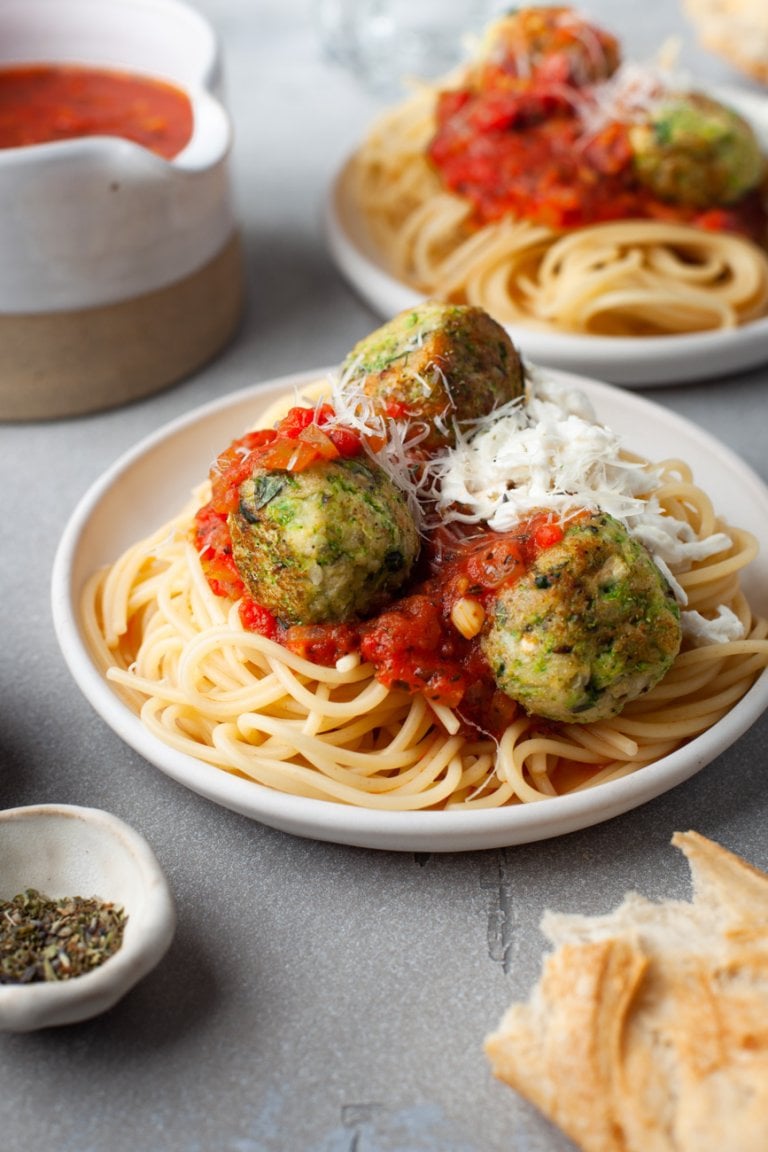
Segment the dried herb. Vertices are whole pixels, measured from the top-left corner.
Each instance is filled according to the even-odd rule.
[[[0,984],[27,984],[36,982],[65,980],[93,970],[121,947],[127,917],[122,907],[96,898],[70,897],[51,899],[30,888],[8,900],[0,900]]]

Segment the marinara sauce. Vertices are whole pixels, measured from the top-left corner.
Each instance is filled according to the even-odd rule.
[[[172,84],[155,78],[114,70],[76,65],[35,64],[0,68],[0,148],[21,147],[88,136],[116,136],[130,140],[168,160],[177,155],[190,140],[193,129],[192,105],[187,94]]]
[[[481,647],[479,633],[467,639],[456,626],[451,614],[459,601],[469,598],[489,613],[498,588],[519,579],[542,551],[562,540],[563,528],[543,513],[505,533],[489,531],[464,535],[440,528],[425,541],[422,563],[425,573],[410,590],[372,618],[355,624],[293,626],[279,637],[288,648],[315,662],[332,664],[347,651],[359,651],[364,659],[373,665],[377,679],[390,688],[417,694],[455,710],[468,730],[500,737],[518,713],[518,704],[498,688]]]
[[[576,93],[559,85],[532,81],[526,86],[481,90],[466,88],[442,92],[437,99],[435,132],[427,151],[445,187],[471,202],[477,223],[483,225],[509,215],[559,230],[623,219],[641,218],[673,221],[719,231],[737,231],[757,238],[766,221],[758,193],[749,194],[736,204],[703,210],[659,200],[633,176],[633,156],[626,124],[613,121],[589,135],[577,111]]]
[[[424,545],[429,575],[411,592],[359,627],[361,655],[375,667],[377,679],[389,687],[424,694],[427,698],[456,710],[466,727],[499,737],[517,715],[518,705],[498,688],[480,645],[480,634],[467,638],[455,625],[452,613],[458,603],[469,598],[488,613],[499,588],[519,580],[541,552],[563,539],[563,528],[546,514],[540,514],[504,533],[487,530],[467,536],[438,529]]]
[[[539,514],[507,533],[487,531],[469,533],[438,527],[424,542],[419,570],[409,591],[368,620],[286,626],[249,595],[234,562],[228,517],[237,505],[239,486],[255,467],[301,470],[318,459],[361,453],[363,444],[355,433],[332,425],[333,410],[327,405],[319,409],[293,408],[275,430],[253,431],[233,442],[216,460],[210,472],[212,498],[196,512],[192,535],[209,585],[215,594],[238,602],[242,627],[275,641],[315,664],[333,666],[343,655],[356,652],[373,665],[377,679],[390,688],[422,695],[457,711],[467,729],[499,737],[514,718],[519,706],[496,686],[477,634],[467,638],[456,625],[452,616],[456,603],[470,598],[485,613],[489,612],[496,592],[503,585],[519,579],[542,551],[562,540],[563,528],[546,514]]]

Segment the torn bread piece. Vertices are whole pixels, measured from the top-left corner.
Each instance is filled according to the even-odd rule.
[[[761,83],[768,83],[768,5],[765,0],[683,0],[683,9],[695,27],[701,43],[705,48],[722,57],[737,69]]]
[[[532,1102],[586,1152],[751,1152],[768,1147],[768,876],[699,833],[675,833],[671,842],[687,856],[693,880],[693,900],[655,903],[631,892],[616,911],[600,918],[546,913],[540,927],[557,949],[545,959],[542,977],[527,1003],[512,1005],[484,1046],[494,1074]]]

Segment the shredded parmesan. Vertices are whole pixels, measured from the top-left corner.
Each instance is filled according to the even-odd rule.
[[[333,377],[331,381],[331,400],[338,424],[354,430],[362,437],[365,448],[407,498],[411,513],[417,525],[421,526],[423,519],[424,478],[414,470],[413,450],[429,435],[429,426],[414,421],[390,419],[376,413],[359,377],[359,364],[352,364],[346,371]]]
[[[579,108],[580,117],[588,134],[595,134],[611,122],[630,124],[647,122],[671,93],[690,91],[691,83],[684,75],[671,69],[667,63],[646,63],[624,62],[611,77],[590,87]]]
[[[509,405],[458,434],[456,447],[440,454],[428,465],[437,512],[443,521],[484,522],[495,531],[507,531],[536,510],[546,509],[564,520],[582,509],[604,511],[623,523],[631,534],[645,545],[671,585],[680,604],[685,604],[687,598],[675,575],[689,570],[692,563],[731,548],[733,542],[722,531],[700,541],[688,524],[663,513],[654,494],[660,483],[660,471],[623,453],[620,436],[598,422],[587,396],[576,390],[564,389],[529,367],[526,402]]]
[[[552,381],[542,370],[526,364],[526,394],[483,417],[455,428],[455,447],[444,449],[415,468],[413,450],[429,430],[376,414],[353,369],[332,381],[332,397],[338,423],[358,430],[371,453],[405,495],[418,525],[431,521],[484,524],[493,531],[506,532],[536,511],[547,510],[564,522],[582,510],[603,511],[623,523],[631,535],[646,547],[683,608],[688,598],[677,577],[690,570],[692,564],[731,549],[733,540],[723,531],[700,539],[689,524],[663,512],[655,493],[661,482],[662,470],[624,451],[619,435],[599,422],[587,394]],[[742,624],[723,607],[714,621],[691,612],[683,613],[686,631],[696,645],[743,637]],[[370,442],[382,445],[373,452]]]
[[[719,605],[716,618],[708,619],[696,611],[685,611],[681,613],[681,623],[683,635],[695,647],[740,640],[744,638],[744,628],[737,615],[727,606]]]

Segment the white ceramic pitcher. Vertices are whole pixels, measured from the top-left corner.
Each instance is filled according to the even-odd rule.
[[[132,400],[178,380],[215,354],[233,334],[244,304],[242,262],[227,168],[232,136],[230,121],[222,100],[222,64],[216,34],[199,13],[177,0],[4,0],[0,8],[0,67],[25,63],[81,64],[144,74],[173,84],[185,91],[193,106],[193,132],[188,144],[169,161],[122,137],[92,136],[0,150],[0,356],[5,366],[0,387],[0,419],[23,419],[70,415]]]

